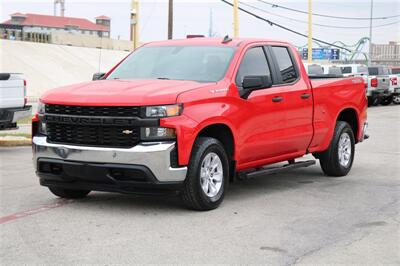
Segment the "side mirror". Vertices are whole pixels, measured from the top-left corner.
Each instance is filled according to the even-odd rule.
[[[255,90],[265,89],[268,88],[272,87],[272,80],[270,75],[265,75],[261,76],[245,76],[242,83],[242,87],[243,89],[241,93],[241,97],[245,99],[247,99],[251,92]]]
[[[92,80],[99,80],[103,79],[106,73],[97,73],[93,74]]]

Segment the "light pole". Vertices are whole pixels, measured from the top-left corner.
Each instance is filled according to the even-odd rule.
[[[234,0],[233,5],[234,3],[233,10],[233,35],[234,37],[238,37],[239,35],[239,25],[238,8],[238,0]]]
[[[371,65],[372,57],[372,24],[373,18],[372,20],[373,16],[373,0],[371,0],[370,9],[370,19],[369,36],[369,58],[368,62],[370,66]]]
[[[168,7],[168,39],[172,39],[173,37],[173,0],[169,0]]]
[[[131,38],[133,49],[135,49],[138,47],[139,43],[139,0],[132,0],[131,5]]]

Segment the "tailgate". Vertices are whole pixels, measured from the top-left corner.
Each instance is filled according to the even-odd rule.
[[[19,74],[14,74],[0,73],[0,108],[10,108],[23,107],[25,103],[25,96],[24,79],[23,75]]]
[[[379,76],[377,77],[378,81],[378,89],[386,90],[389,89],[390,83],[390,77],[388,76]]]

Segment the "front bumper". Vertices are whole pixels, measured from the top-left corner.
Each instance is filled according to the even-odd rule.
[[[49,186],[59,186],[67,188],[83,188],[93,190],[127,192],[144,187],[167,187],[181,184],[185,180],[187,169],[186,167],[171,168],[171,157],[173,156],[176,146],[175,142],[161,142],[141,143],[132,148],[127,149],[90,147],[49,143],[44,136],[35,136],[33,139],[33,151],[34,155],[33,159],[36,167],[36,171],[40,179],[42,185]]]

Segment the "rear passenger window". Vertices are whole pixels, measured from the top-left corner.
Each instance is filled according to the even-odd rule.
[[[344,74],[348,74],[352,73],[352,67],[341,67],[342,73]]]
[[[243,58],[238,71],[236,78],[236,82],[237,86],[242,87],[243,77],[251,75],[256,75],[260,76],[270,75],[270,71],[266,57],[262,47],[251,48],[247,50]]]
[[[279,70],[281,74],[283,83],[289,83],[294,82],[297,78],[298,77],[296,71],[296,69],[294,65],[288,50],[286,47],[280,47],[276,46],[272,48],[275,56],[278,63]]]

